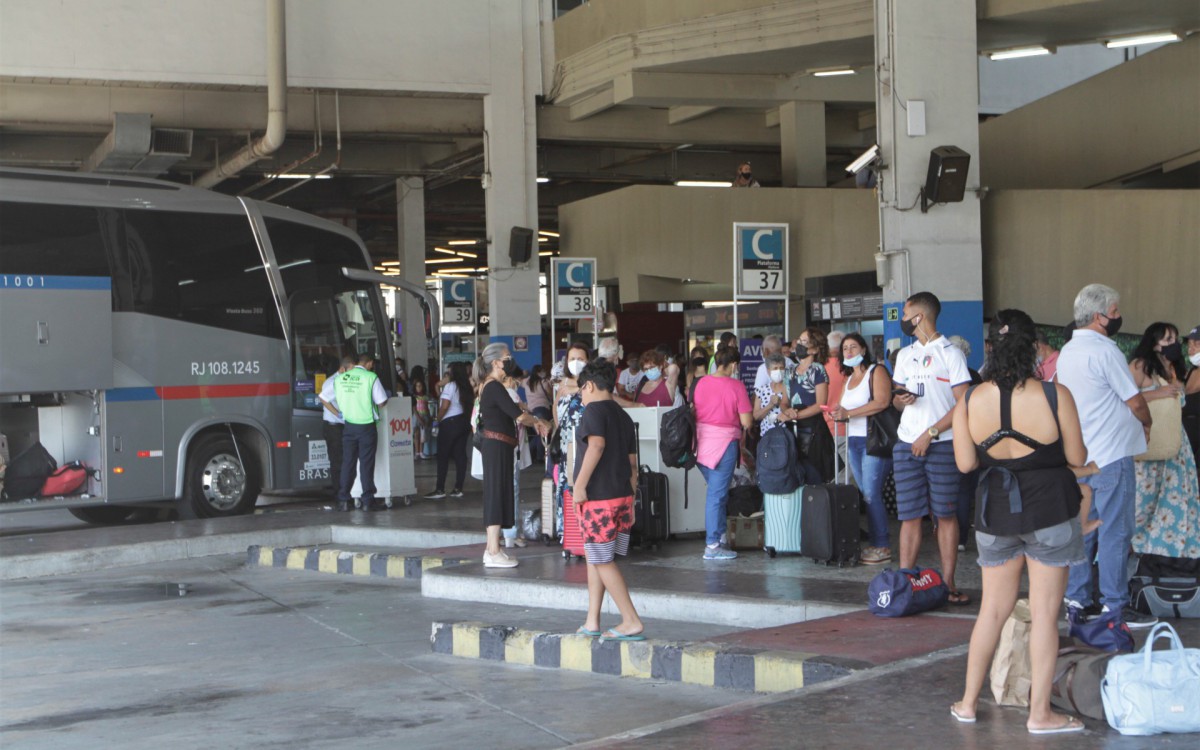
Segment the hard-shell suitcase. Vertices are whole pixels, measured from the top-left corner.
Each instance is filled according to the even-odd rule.
[[[550,477],[545,477],[541,484],[541,503],[542,537],[544,543],[548,545],[559,539],[559,533],[557,526],[557,517],[554,499],[554,480]]]
[[[570,488],[563,491],[563,532],[562,537],[563,549],[562,556],[569,561],[573,557],[583,558],[585,554],[584,544],[582,532],[575,509],[575,505]]]
[[[862,496],[858,488],[848,484],[848,476],[842,476],[843,483],[837,482],[839,452],[835,449],[835,483],[806,486],[802,488],[801,529],[801,554],[828,565],[836,563],[840,567],[847,564],[854,565],[859,561],[860,531],[860,508]]]
[[[804,487],[799,487],[790,494],[777,494],[763,493],[763,507],[765,515],[764,548],[770,557],[775,557],[778,552],[791,553],[801,553],[802,526],[801,515]]]
[[[667,476],[663,473],[654,471],[640,462],[640,431],[635,423],[635,432],[637,445],[638,473],[638,488],[634,500],[634,522],[630,540],[639,547],[651,547],[657,550],[669,534],[669,488]]]

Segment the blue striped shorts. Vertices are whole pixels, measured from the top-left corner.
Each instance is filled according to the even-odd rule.
[[[920,518],[932,511],[937,518],[955,517],[957,499],[962,476],[956,465],[952,441],[931,442],[925,456],[917,457],[912,454],[910,442],[897,441],[893,450],[893,469],[896,491],[898,519],[902,521]]]

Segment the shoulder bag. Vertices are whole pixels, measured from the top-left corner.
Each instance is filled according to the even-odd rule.
[[[890,402],[886,409],[867,418],[866,453],[874,457],[890,458],[897,439],[897,433],[901,417],[900,413]],[[873,377],[875,368],[879,365],[874,365],[868,369],[867,375],[869,388],[869,403],[873,403]]]
[[[1138,461],[1156,461],[1174,459],[1178,454],[1182,445],[1182,404],[1180,398],[1173,397],[1152,400],[1147,403],[1153,422],[1146,452],[1134,457]],[[1164,383],[1156,376],[1155,381],[1156,385],[1161,387]]]

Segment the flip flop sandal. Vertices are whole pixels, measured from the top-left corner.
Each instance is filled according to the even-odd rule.
[[[1085,730],[1084,724],[1079,720],[1074,717],[1068,717],[1067,723],[1059,727],[1038,729],[1029,728],[1028,732],[1033,735],[1041,735],[1060,734],[1081,732]]]
[[[584,636],[589,637],[597,637],[601,636],[601,631],[595,630],[589,630],[581,626],[575,632],[576,635]]]
[[[968,595],[964,594],[957,590],[951,590],[949,593],[948,603],[955,606],[964,606],[971,603],[970,597]]]
[[[971,724],[976,723],[976,717],[973,716],[969,717],[959,714],[954,704],[953,703],[950,709],[950,713],[958,722],[962,723]]]
[[[612,640],[619,641],[646,641],[644,634],[627,635],[613,629],[608,629],[601,637],[602,641]]]

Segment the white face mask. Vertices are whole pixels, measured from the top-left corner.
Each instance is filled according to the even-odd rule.
[[[1195,353],[1189,356],[1189,360],[1191,364],[1195,366],[1200,367],[1200,352]]]
[[[773,369],[769,373],[770,378],[773,383],[778,383],[782,382],[784,375],[784,370]]]
[[[573,377],[578,377],[586,365],[585,361],[577,360],[573,360],[568,363],[567,368]]]

